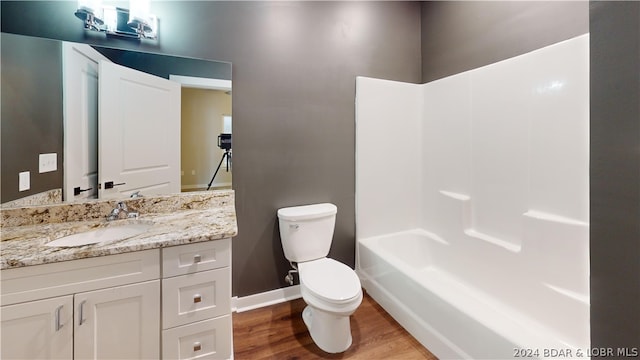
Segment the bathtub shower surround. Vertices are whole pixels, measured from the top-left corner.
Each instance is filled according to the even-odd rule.
[[[570,351],[568,358],[589,347],[589,56],[589,35],[583,35],[530,53],[422,85],[365,78],[357,78],[356,131],[356,193],[357,269],[366,290],[438,358],[522,358],[522,350],[538,351],[537,357],[553,357],[553,351]]]

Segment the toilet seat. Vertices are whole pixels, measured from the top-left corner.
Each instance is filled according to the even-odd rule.
[[[305,287],[308,292],[317,298],[332,304],[345,304],[351,302],[361,296],[362,291],[360,281],[354,270],[342,263],[329,258],[322,258],[320,259],[298,263],[299,274],[301,285]]]

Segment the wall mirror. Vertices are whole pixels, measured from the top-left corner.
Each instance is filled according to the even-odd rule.
[[[232,171],[231,152],[232,115],[231,110],[231,63],[148,53],[2,33],[2,200],[3,204],[57,189],[61,189],[62,201],[76,201],[97,198],[127,197],[137,193],[146,195],[213,189],[231,188]],[[56,171],[42,171],[40,154],[53,154],[57,160]],[[30,172],[30,189],[21,191],[20,173]]]

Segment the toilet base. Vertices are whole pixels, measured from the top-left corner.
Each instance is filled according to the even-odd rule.
[[[320,349],[328,353],[340,353],[345,351],[352,345],[352,339],[350,327],[350,316],[342,316],[329,313],[307,305],[302,312],[302,317],[304,322],[307,327],[314,342]]]

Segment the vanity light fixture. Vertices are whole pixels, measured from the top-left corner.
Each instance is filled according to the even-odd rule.
[[[94,31],[103,32],[109,35],[137,39],[157,39],[157,17],[150,13],[150,0],[130,0],[128,9],[112,6],[103,5],[101,0],[78,0],[77,10],[74,15],[84,22],[84,29]]]
[[[84,21],[85,29],[99,31],[104,23],[103,18],[103,8],[100,0],[78,0],[77,11],[76,9],[75,16]]]

